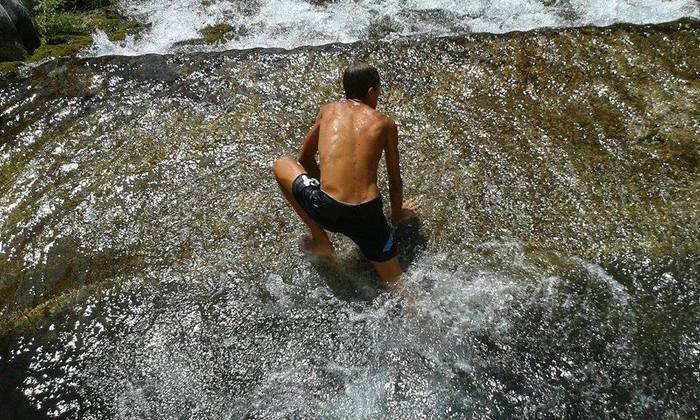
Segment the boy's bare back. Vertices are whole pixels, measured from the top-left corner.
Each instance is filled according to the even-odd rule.
[[[391,118],[359,101],[345,100],[324,105],[320,111],[316,123],[318,131],[318,150],[321,169],[320,178],[322,190],[337,200],[346,203],[357,204],[371,201],[380,195],[377,185],[377,169],[382,152],[386,150],[388,163],[394,158],[398,170],[398,153],[396,145],[395,124]],[[393,168],[388,168],[391,177]]]

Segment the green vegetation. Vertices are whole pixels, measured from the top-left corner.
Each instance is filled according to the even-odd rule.
[[[233,30],[232,26],[226,23],[222,23],[216,25],[208,26],[202,29],[200,32],[204,38],[207,43],[212,44],[224,40],[229,33]]]
[[[42,39],[44,39],[58,33],[70,34],[79,33],[79,28],[76,21],[71,14],[65,13],[62,0],[44,0],[36,4],[31,12],[33,15],[33,22]]]
[[[27,58],[26,62],[35,62],[50,57],[60,57],[72,55],[76,53],[80,50],[90,45],[92,41],[91,37],[87,36],[75,36],[65,35],[61,38],[65,41],[54,44],[52,43],[46,43],[42,39],[42,44],[32,55]]]
[[[72,0],[42,0],[34,4],[30,10],[33,16],[33,21],[36,28],[43,40],[50,39],[58,35],[85,35],[95,29],[101,27],[104,22],[100,17],[93,13],[88,13],[99,9],[116,4],[116,0],[88,0],[84,1]]]
[[[24,1],[25,5],[31,14],[33,23],[41,39],[41,44],[33,54],[26,59],[27,62],[35,62],[50,57],[59,57],[73,55],[93,42],[91,35],[97,29],[104,31],[111,40],[116,41],[125,40],[127,33],[136,33],[144,27],[140,22],[127,19],[120,13],[116,7],[117,0],[40,0],[38,1]],[[14,72],[22,62],[14,62],[0,63],[0,74]]]
[[[8,62],[0,62],[0,74],[9,73],[14,71],[23,63],[20,61],[10,61]]]

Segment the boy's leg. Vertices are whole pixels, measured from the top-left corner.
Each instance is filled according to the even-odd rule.
[[[416,298],[415,293],[411,288],[407,287],[402,276],[403,274],[397,257],[394,257],[389,260],[382,262],[371,262],[380,278],[391,292],[403,299],[402,313],[407,316],[414,316],[417,314],[416,305]]]
[[[312,237],[302,240],[302,246],[307,250],[315,255],[326,256],[332,255],[334,251],[333,247],[324,229],[313,220],[300,205],[295,198],[292,192],[292,184],[298,175],[306,172],[303,167],[291,158],[287,156],[283,156],[275,161],[273,165],[273,170],[279,185],[286,199],[309,229]]]
[[[388,289],[403,300],[402,313],[408,316],[415,316],[417,312],[416,309],[416,299],[415,294],[412,288],[406,286],[404,279],[402,277],[403,274],[397,257],[394,257],[389,260],[382,262],[372,262],[377,273]]]
[[[402,271],[397,257],[394,257],[386,261],[380,262],[376,262],[372,261],[374,268],[381,280],[387,283],[392,283],[398,281],[402,275]]]

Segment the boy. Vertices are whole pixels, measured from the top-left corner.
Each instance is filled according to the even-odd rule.
[[[315,123],[307,135],[301,148],[298,162],[287,156],[280,157],[273,165],[275,176],[286,198],[310,230],[311,235],[303,238],[301,244],[303,249],[315,255],[330,256],[335,251],[324,229],[344,234],[354,241],[363,253],[372,263],[379,277],[386,282],[396,282],[402,273],[396,254],[395,236],[383,213],[382,200],[376,181],[378,164],[383,151],[386,155],[393,225],[395,225],[415,215],[421,206],[412,199],[402,203],[402,183],[399,164],[397,127],[393,119],[376,110],[380,89],[380,81],[377,69],[367,64],[355,64],[344,70],[343,79],[346,100],[322,106]],[[317,151],[322,165],[322,172],[315,159]]]

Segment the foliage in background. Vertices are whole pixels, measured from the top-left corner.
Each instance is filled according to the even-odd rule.
[[[132,34],[138,36],[145,26],[136,20],[125,18],[116,6],[119,0],[20,0],[31,14],[33,23],[41,39],[41,45],[24,62],[34,62],[53,57],[70,56],[87,47],[92,43],[92,33],[97,29],[103,30],[111,41],[125,40],[127,34]],[[16,72],[24,61],[10,61],[0,63],[0,78]]]
[[[92,33],[98,29],[104,31],[110,40],[115,41],[124,40],[128,34],[139,35],[146,26],[136,20],[124,17],[116,6],[119,0],[20,0],[31,14],[33,23],[41,39],[41,45],[24,62],[34,62],[53,57],[70,56],[87,47],[93,42]],[[16,72],[23,61],[0,62],[0,78]]]
[[[90,24],[80,12],[83,11],[88,11],[115,4],[118,0],[42,0],[33,2],[31,10],[35,26],[40,35],[43,40],[48,40],[56,35],[70,35],[87,34],[93,30],[94,26]]]
[[[63,8],[65,10],[91,10],[109,5],[116,4],[118,0],[63,0],[64,5]]]
[[[42,39],[55,33],[75,33],[79,31],[75,19],[63,12],[63,0],[43,0],[34,5],[33,11],[33,16],[34,24]]]

